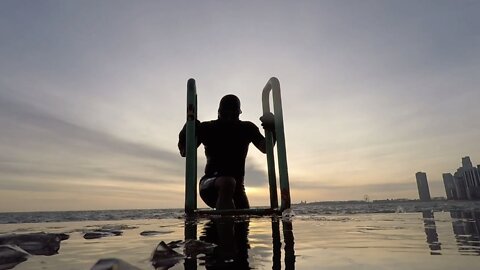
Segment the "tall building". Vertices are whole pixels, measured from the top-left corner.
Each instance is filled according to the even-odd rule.
[[[462,157],[462,166],[464,169],[468,169],[473,168],[473,166],[469,156],[465,156],[467,157]]]
[[[465,182],[466,186],[467,199],[470,200],[476,200],[480,199],[480,174],[478,168],[479,167],[473,167],[472,163],[469,157],[468,156],[462,158],[462,166],[461,170],[462,176]]]
[[[456,200],[457,198],[457,196],[454,182],[454,178],[452,174],[450,173],[444,173],[442,176],[446,194],[448,200]]]
[[[475,167],[473,166],[469,156],[467,156],[462,158],[462,167],[458,168],[453,177],[453,191],[452,188],[451,174],[443,174],[444,185],[447,196],[448,199],[452,198],[458,200],[480,200],[480,164]]]
[[[462,168],[458,168],[454,175],[454,183],[457,196],[457,200],[468,200],[468,199],[467,192],[468,194],[466,182],[464,177],[463,176],[463,170]]]
[[[423,201],[429,201],[431,200],[427,178],[426,173],[422,172],[417,172],[416,174],[416,178],[419,195],[420,200]]]

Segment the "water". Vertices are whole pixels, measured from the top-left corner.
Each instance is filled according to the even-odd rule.
[[[373,203],[332,203],[297,205],[293,207],[294,217],[289,219],[278,217],[245,217],[184,219],[182,210],[142,210],[18,213],[0,214],[0,233],[15,233],[19,234],[43,231],[53,233],[68,233],[70,238],[62,242],[59,252],[50,256],[34,256],[15,266],[15,270],[34,269],[89,269],[101,258],[119,258],[141,269],[155,269],[150,260],[153,251],[160,241],[168,242],[189,239],[197,239],[218,245],[212,252],[184,258],[163,269],[357,269],[475,269],[480,261],[480,202],[390,202],[374,204]],[[96,228],[111,228],[124,231],[122,235],[88,240],[83,238],[83,233]],[[144,231],[157,231],[157,234],[142,236]],[[181,248],[174,249],[181,254],[185,251]]]
[[[66,211],[44,212],[24,212],[0,213],[0,224],[31,223],[56,222],[89,221],[114,220],[126,220],[149,219],[183,218],[183,209],[139,209],[137,210],[109,210],[87,211]]]
[[[406,213],[427,211],[442,212],[453,210],[464,210],[469,211],[480,210],[480,202],[470,201],[460,201],[456,202],[438,201],[427,202],[409,201],[401,202],[393,201],[391,202],[374,203],[360,202],[329,202],[306,204],[298,204],[292,206],[293,211],[298,215],[331,215],[354,214],[377,213]],[[136,210],[109,210],[87,211],[67,211],[45,212],[29,212],[7,213],[0,213],[0,224],[31,223],[54,222],[86,221],[117,220],[156,219],[160,219],[183,218],[184,214],[183,209],[140,209]]]

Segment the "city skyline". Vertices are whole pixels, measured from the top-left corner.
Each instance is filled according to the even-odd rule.
[[[462,157],[462,166],[457,169],[454,174],[450,173],[445,173],[442,175],[447,199],[454,200],[480,200],[480,164],[474,167],[471,160],[469,156],[465,156],[467,157]]]
[[[445,196],[442,174],[458,166],[458,157],[480,158],[480,126],[474,124],[480,117],[480,90],[480,3],[476,1],[365,1],[272,1],[252,2],[185,1],[165,2],[143,1],[8,1],[0,1],[0,187],[0,212],[9,211],[157,208],[182,208],[184,203],[184,162],[177,150],[178,133],[185,122],[186,83],[189,78],[197,79],[198,117],[201,121],[216,119],[219,99],[226,94],[235,93],[242,102],[242,119],[260,126],[261,90],[270,77],[276,76],[281,83],[292,202],[310,201],[361,200],[367,194],[371,200],[390,198],[418,198],[418,193],[413,178],[414,172],[425,171],[430,177],[431,197]],[[252,205],[269,205],[265,157],[251,146],[246,169],[246,189]],[[203,146],[198,149],[198,176],[202,175],[204,163]]]
[[[480,165],[474,166],[469,156],[466,156],[461,158],[461,166],[457,168],[454,174],[446,172],[442,174],[444,190],[445,194],[444,198],[448,200],[480,200]],[[419,200],[424,201],[430,201],[431,199],[430,190],[426,172],[418,172],[416,174],[415,173]]]

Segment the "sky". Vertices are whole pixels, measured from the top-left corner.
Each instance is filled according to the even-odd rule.
[[[236,94],[242,101],[242,119],[260,125],[262,89],[270,77],[278,77],[281,86],[286,141],[292,201],[362,200],[366,194],[372,199],[401,198],[418,198],[414,173],[421,171],[427,172],[432,196],[445,196],[441,173],[455,171],[461,164],[461,157],[470,156],[474,164],[480,164],[480,88],[480,1],[418,1],[126,1],[44,1],[4,0],[0,4],[0,212],[65,210],[168,208],[182,208],[184,204],[184,160],[177,151],[178,134],[186,118],[186,82],[190,77],[196,80],[198,95],[198,116],[201,121],[216,119],[219,99],[226,94]],[[265,156],[251,146],[246,167],[246,191],[253,207],[269,204]],[[198,152],[198,175],[202,174],[205,159],[201,145]],[[198,199],[199,207],[206,206]]]

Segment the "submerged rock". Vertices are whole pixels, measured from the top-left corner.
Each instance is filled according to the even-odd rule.
[[[185,241],[179,240],[175,240],[170,242],[166,245],[169,247],[173,249],[176,248],[180,247],[184,242]]]
[[[145,236],[153,236],[163,234],[168,234],[174,232],[172,231],[142,231],[140,234],[140,235]]]
[[[0,245],[14,245],[19,247],[25,251],[33,255],[44,255],[48,256],[53,255],[57,253],[60,247],[60,242],[69,238],[68,234],[46,233],[42,232],[40,233],[18,234],[12,234],[4,235],[0,236]]]
[[[170,247],[163,241],[161,241],[156,248],[153,253],[151,258],[152,264],[156,269],[168,269],[173,266],[185,257],[185,256],[177,252]]]
[[[199,240],[189,239],[185,241],[184,246],[184,252],[186,256],[190,257],[195,256],[199,254],[208,254],[212,253],[214,249],[217,245],[215,244]]]
[[[117,231],[130,230],[139,228],[137,226],[133,226],[122,224],[106,224],[108,225],[103,225],[102,224],[101,229],[106,230],[113,230]]]
[[[104,237],[115,236],[119,236],[123,234],[123,232],[118,230],[102,229],[97,229],[97,230],[86,232],[83,237],[85,238],[83,239],[96,239]]]
[[[90,269],[93,270],[140,270],[140,268],[138,268],[120,259],[112,258],[108,258],[106,259],[101,259]]]
[[[27,252],[20,248],[16,246],[12,245],[0,245],[0,270],[12,269],[12,268],[21,263],[27,260],[30,255]]]

